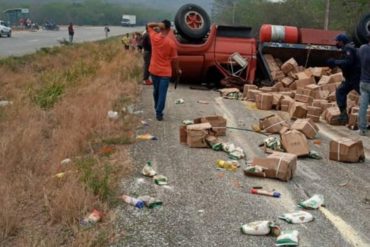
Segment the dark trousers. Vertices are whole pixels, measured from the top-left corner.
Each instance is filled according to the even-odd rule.
[[[345,82],[344,80],[336,90],[336,98],[337,104],[341,112],[346,110],[347,106],[347,95],[348,95],[350,91],[355,90],[360,94],[359,86],[359,82],[348,81],[346,80]]]
[[[144,51],[143,57],[144,61],[143,74],[143,80],[148,80],[150,75],[149,71],[149,67],[151,58],[151,52],[149,51]]]
[[[169,77],[161,77],[159,76],[151,75],[153,82],[153,91],[154,103],[154,107],[156,112],[156,116],[159,117],[163,117],[163,111],[165,107],[167,92],[169,84]]]

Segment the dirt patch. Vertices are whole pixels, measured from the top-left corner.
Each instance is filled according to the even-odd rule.
[[[89,43],[65,47],[45,48],[35,54],[17,58],[8,58],[0,60],[0,85],[2,92],[0,99],[10,100],[14,103],[0,109],[0,188],[2,209],[0,213],[0,244],[12,246],[102,246],[112,238],[109,234],[109,225],[113,214],[108,210],[117,205],[115,190],[119,180],[130,173],[132,167],[128,155],[128,147],[120,145],[131,143],[138,119],[120,109],[134,103],[140,89],[139,85],[141,57],[137,54],[124,52],[118,39],[110,39],[103,42]],[[103,222],[90,230],[80,230],[79,220],[95,208],[104,212]],[[109,120],[106,113],[110,110],[119,111],[119,120]],[[65,158],[70,158],[71,162],[61,163]],[[112,144],[106,140],[116,140]]]

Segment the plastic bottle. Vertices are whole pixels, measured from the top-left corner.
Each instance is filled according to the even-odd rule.
[[[233,162],[231,161],[217,160],[216,165],[217,167],[222,168],[226,170],[232,171],[236,171],[237,169],[237,165]]]
[[[128,204],[135,206],[137,208],[144,208],[145,204],[144,201],[131,197],[127,195],[123,195],[122,197],[123,201],[127,203]]]

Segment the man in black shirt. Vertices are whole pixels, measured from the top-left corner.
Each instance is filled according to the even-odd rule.
[[[150,74],[149,72],[149,68],[151,57],[151,43],[148,31],[147,30],[148,28],[146,27],[146,31],[143,36],[142,39],[142,46],[144,51],[143,55],[144,61],[143,82],[146,85],[152,85],[152,81],[149,78]]]

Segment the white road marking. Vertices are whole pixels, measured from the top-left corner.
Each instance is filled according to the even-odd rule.
[[[360,247],[369,247],[370,245],[364,241],[354,229],[341,218],[338,216],[330,212],[330,211],[323,207],[319,209],[328,220],[336,227],[339,232],[343,237],[343,239],[353,246]]]

